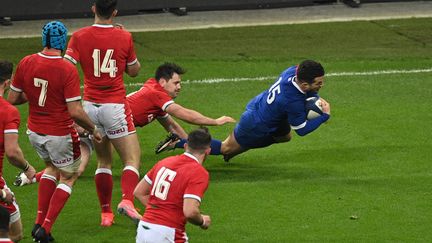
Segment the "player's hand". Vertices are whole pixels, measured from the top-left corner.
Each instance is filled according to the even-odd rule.
[[[211,219],[209,215],[202,215],[203,219],[203,224],[199,227],[205,230],[208,229],[211,223]]]
[[[24,173],[29,180],[29,181],[33,181],[34,180],[36,175],[36,171],[34,167],[31,165],[29,165],[29,167],[26,172],[25,170]]]
[[[0,193],[2,193],[2,197],[1,200],[7,204],[11,204],[13,202],[14,196],[14,195],[10,190],[3,188],[1,192]],[[4,198],[3,196],[4,194]]]
[[[117,23],[115,23],[114,26],[115,28],[124,29],[125,29],[123,24]]]
[[[234,123],[237,121],[231,117],[227,116],[223,116],[216,119],[216,125],[224,125],[226,123]]]
[[[92,137],[94,141],[98,143],[102,142],[103,137],[100,131],[98,130],[100,129],[95,129],[93,132]]]
[[[321,102],[322,109],[323,113],[325,113],[329,115],[330,115],[330,105],[327,101],[322,98],[320,98]]]

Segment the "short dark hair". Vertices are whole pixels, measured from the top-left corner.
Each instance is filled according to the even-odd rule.
[[[96,0],[95,3],[96,8],[96,12],[98,16],[107,19],[109,19],[116,8],[117,4],[117,0]]]
[[[206,127],[202,127],[197,129],[196,129],[189,133],[188,136],[187,142],[188,146],[191,150],[198,151],[203,151],[210,147],[211,141],[212,139],[210,134],[207,128]]]
[[[174,73],[176,73],[179,75],[186,73],[186,70],[185,70],[181,67],[178,65],[174,63],[164,63],[157,68],[155,75],[155,79],[158,81],[162,78],[166,79],[167,80],[171,79]]]
[[[311,60],[306,60],[302,62],[301,62],[297,69],[297,79],[301,82],[306,82],[310,84],[312,84],[313,83],[315,78],[318,77],[324,76],[325,72],[323,66],[318,62]]]
[[[9,230],[10,214],[8,210],[5,207],[1,206],[0,207],[0,231],[6,232],[10,231]]]
[[[7,80],[11,78],[13,69],[13,65],[11,62],[4,60],[0,60],[0,83],[2,83]]]

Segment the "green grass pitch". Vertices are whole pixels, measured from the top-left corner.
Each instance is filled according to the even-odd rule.
[[[125,77],[127,83],[141,83],[151,76],[158,65],[166,61],[176,62],[188,70],[182,80],[188,80],[176,102],[212,117],[229,115],[239,119],[247,102],[254,96],[270,86],[276,76],[287,67],[306,59],[314,59],[321,62],[329,75],[320,94],[331,103],[332,116],[329,122],[305,137],[294,136],[291,142],[246,152],[225,164],[221,157],[210,157],[205,165],[211,176],[211,182],[202,204],[202,210],[212,216],[213,226],[207,231],[188,225],[187,230],[191,242],[431,242],[432,209],[431,134],[432,79],[430,70],[432,61],[432,18],[413,19],[311,24],[134,33],[135,46],[142,68],[140,76],[134,79]],[[120,216],[116,216],[116,224],[110,228],[101,228],[99,207],[94,184],[95,159],[94,154],[88,169],[78,181],[68,202],[52,230],[57,242],[134,242],[136,229],[130,220]],[[142,151],[142,175],[157,161],[165,156],[180,153],[180,150],[155,156],[153,150],[156,143],[166,135],[162,127],[155,123],[138,130]],[[25,237],[22,242],[31,242],[30,233],[36,213],[37,185],[13,189],[21,208]],[[0,58],[12,60],[16,65],[23,56],[40,51],[40,38],[26,39],[0,39]],[[29,144],[25,134],[27,106],[20,106],[22,118],[20,144],[26,156],[36,168],[43,169],[43,164]],[[115,183],[113,201],[114,208],[120,200],[119,177],[122,163],[116,157],[113,170]],[[235,126],[231,125],[210,128],[214,138],[224,139]],[[4,176],[11,186],[18,170],[4,162]],[[195,81],[216,78],[250,78],[246,81],[211,83],[201,83]],[[392,74],[382,74],[383,70],[398,71]],[[128,91],[134,91],[139,87],[130,85]],[[181,122],[189,130],[195,127]],[[416,73],[402,70],[425,70]],[[342,76],[343,72],[358,72]],[[259,77],[271,77],[262,81]]]

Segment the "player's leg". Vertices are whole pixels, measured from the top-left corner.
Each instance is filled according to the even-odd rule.
[[[90,141],[85,141],[86,138],[81,138],[80,146],[81,154],[81,163],[78,170],[78,176],[81,176],[82,174],[85,170],[89,162],[93,147],[92,143],[91,142],[89,138],[88,140]]]
[[[133,203],[134,199],[133,192],[135,188],[139,181],[139,175],[140,157],[141,153],[138,140],[136,133],[132,133],[124,137],[116,138],[111,140],[114,147],[119,154],[120,157],[124,164],[124,167],[121,178],[122,200],[118,206],[118,212],[124,214],[130,217],[136,224],[142,216],[136,211]]]
[[[177,135],[174,133],[170,132],[167,136],[163,141],[159,142],[155,148],[155,153],[158,154],[162,152],[172,150],[176,148],[184,149],[184,146],[187,142],[187,138],[181,138]],[[212,139],[210,144],[211,150],[210,155],[221,155],[221,149],[222,143],[220,140]]]
[[[114,222],[114,215],[111,207],[112,199],[113,181],[111,167],[112,169],[112,146],[108,138],[105,135],[101,143],[94,143],[94,148],[96,153],[97,161],[97,168],[95,174],[95,181],[97,193],[101,209],[101,226],[107,227],[111,226]]]
[[[13,242],[17,242],[21,240],[23,237],[23,228],[22,226],[20,212],[19,207],[14,198],[12,202],[13,203],[8,204],[4,202],[0,202],[0,205],[6,209],[9,213],[10,216],[9,221],[9,234],[8,232],[9,237]],[[3,190],[9,190],[13,195],[13,192],[8,188],[6,184],[4,184]]]
[[[133,202],[134,199],[133,192],[139,180],[139,174],[140,158],[141,154],[138,140],[133,123],[131,111],[127,103],[124,104],[103,104],[100,108],[99,120],[103,127],[107,136],[118,153],[123,163],[124,167],[121,178],[122,200],[117,208],[119,212],[125,214],[136,222],[142,217],[135,209]]]
[[[35,233],[34,239],[44,242],[48,242],[51,229],[61,211],[71,195],[73,185],[78,177],[78,169],[81,163],[80,156],[81,158],[79,135],[74,128],[68,135],[62,136],[46,136],[47,138],[45,145],[51,159],[52,166],[48,168],[57,168],[60,174],[60,181],[51,197],[45,218],[40,228]],[[49,171],[47,166],[45,173]]]
[[[34,238],[36,233],[44,222],[49,206],[50,201],[53,194],[57,185],[57,177],[59,172],[55,166],[51,163],[49,151],[47,149],[46,145],[49,139],[49,136],[37,134],[29,130],[26,132],[29,136],[29,140],[32,145],[35,149],[41,159],[45,160],[46,167],[41,177],[38,188],[38,197],[37,214],[34,226],[31,232],[32,237]]]
[[[17,242],[21,240],[22,240],[23,236],[23,232],[22,223],[20,218],[14,222],[11,222],[9,226],[9,237],[13,242]]]
[[[235,137],[234,132],[233,132],[222,142],[221,147],[221,152],[224,156],[224,160],[227,162],[232,158],[237,155],[242,153],[248,150],[248,149],[242,147],[237,141]]]
[[[281,143],[288,142],[290,141],[292,137],[291,132],[291,128],[289,123],[287,122],[289,121],[285,121],[280,123],[277,129],[272,135],[275,142],[276,143]]]
[[[60,181],[53,194],[50,202],[48,211],[45,219],[42,225],[40,230],[36,234],[35,238],[40,239],[48,239],[50,233],[53,225],[61,211],[71,195],[73,186],[78,176],[77,172],[80,164],[80,160],[76,160],[73,165],[60,169]],[[43,228],[44,232],[39,232]]]

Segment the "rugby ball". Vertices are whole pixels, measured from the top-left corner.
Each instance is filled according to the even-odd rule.
[[[322,106],[321,101],[318,97],[310,97],[306,99],[305,107],[306,109],[307,119],[310,120],[318,117],[323,114],[322,110]]]

